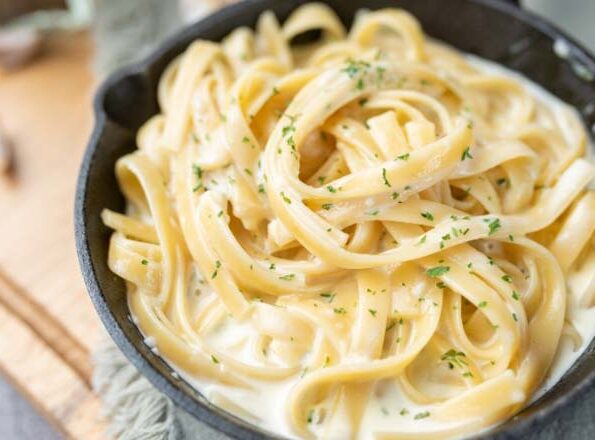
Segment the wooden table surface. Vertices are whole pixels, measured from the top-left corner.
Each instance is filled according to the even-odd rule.
[[[92,49],[89,34],[80,33],[51,37],[46,42],[47,47],[40,59],[20,71],[0,74],[0,123],[14,147],[16,162],[15,174],[9,178],[0,177],[0,370],[21,393],[67,438],[102,439],[103,426],[99,421],[99,402],[90,387],[92,369],[90,354],[103,334],[100,325],[83,285],[76,258],[73,233],[73,206],[75,182],[81,157],[92,125],[91,100],[95,82],[90,67]]]

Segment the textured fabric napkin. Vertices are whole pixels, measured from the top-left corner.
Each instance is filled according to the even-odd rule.
[[[103,400],[105,415],[109,421],[111,435],[123,440],[224,440],[228,438],[193,418],[180,409],[175,407],[171,400],[157,390],[133,367],[110,340],[95,355],[94,387]],[[179,7],[176,1],[148,0],[101,0],[98,4],[94,34],[97,48],[95,67],[100,78],[123,64],[141,59],[162,39],[191,19],[196,19],[207,13],[218,3],[223,4],[223,0],[180,0]],[[595,438],[595,390],[592,391],[563,411],[563,416],[554,419],[524,439],[528,440],[582,440]]]

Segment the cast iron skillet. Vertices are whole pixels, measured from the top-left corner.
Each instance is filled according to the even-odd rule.
[[[87,288],[98,313],[111,336],[130,361],[159,389],[190,414],[234,438],[247,439],[275,439],[280,437],[251,425],[212,405],[197,391],[184,381],[171,377],[172,369],[143,343],[143,337],[131,321],[125,298],[124,282],[107,267],[108,242],[111,232],[99,221],[102,208],[123,212],[124,202],[116,183],[113,166],[118,158],[134,149],[135,132],[144,121],[157,112],[156,87],[160,75],[169,62],[197,38],[219,40],[240,25],[252,26],[261,12],[270,8],[283,21],[294,8],[308,0],[250,0],[226,8],[186,28],[166,42],[145,61],[117,72],[108,78],[100,88],[94,102],[96,123],[81,166],[76,195],[75,218],[77,251]],[[595,84],[576,74],[571,65],[578,63],[591,72],[595,72],[595,61],[591,55],[557,28],[503,0],[322,0],[335,10],[348,27],[357,9],[366,8],[401,7],[413,13],[420,21],[426,33],[460,49],[501,63],[524,74],[578,109],[589,128],[595,123],[595,115],[591,103],[595,103]],[[559,415],[563,407],[590,388],[595,380],[595,343],[591,343],[588,349],[554,388],[511,420],[475,438],[490,439],[520,438],[544,424],[546,419]],[[558,58],[552,48],[556,38],[568,41],[572,62]]]

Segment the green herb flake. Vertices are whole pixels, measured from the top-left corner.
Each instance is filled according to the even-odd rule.
[[[409,159],[410,155],[410,153],[405,153],[407,154],[403,154],[396,157],[395,160],[400,160],[407,161]]]
[[[218,274],[218,270],[221,266],[221,263],[218,259],[215,263],[215,269],[212,274],[211,276],[211,280],[212,279],[216,278]]]
[[[414,420],[418,420],[423,419],[431,416],[430,412],[426,411],[423,411],[425,412],[421,412],[416,414],[415,413]]]
[[[320,296],[325,299],[328,303],[331,303],[336,295],[335,293],[329,292],[324,292],[326,293],[321,293]]]
[[[376,316],[377,311],[374,309],[370,309],[369,307],[368,311],[373,317],[377,317]]]
[[[426,273],[431,277],[438,277],[443,275],[450,271],[450,267],[448,266],[436,266],[431,268],[427,269]]]
[[[347,312],[345,308],[341,307],[339,308],[334,308],[333,310],[335,314],[346,314]]]
[[[482,301],[478,304],[478,308],[483,308],[487,307],[488,303],[486,301]]]
[[[279,277],[279,279],[286,281],[290,281],[294,279],[295,278],[295,274],[291,273],[292,274],[287,274]]]
[[[464,368],[467,364],[465,352],[457,351],[454,348],[449,350],[442,355],[440,359],[447,362],[449,368],[453,370],[455,367]]]
[[[461,161],[463,161],[467,159],[472,159],[473,157],[470,152],[470,147],[467,147],[463,152],[461,157]]]
[[[510,186],[510,181],[506,178],[500,178],[496,180],[496,184],[499,186],[504,186],[507,188],[511,187]]]
[[[512,283],[512,278],[511,276],[507,274],[508,275],[504,275],[500,278],[504,281],[508,283]]]
[[[420,215],[424,218],[430,221],[433,221],[434,219],[434,218],[433,214],[428,211],[424,211],[426,212],[421,212]]]
[[[500,220],[499,218],[495,218],[490,220],[489,219],[485,219],[489,222],[488,224],[488,228],[489,230],[488,235],[490,236],[494,234],[501,228]]]
[[[333,204],[331,203],[325,203],[321,205],[322,209],[326,210],[330,210],[333,206]]]
[[[144,259],[142,259],[141,262],[141,264],[146,266],[147,264],[148,266],[148,260]]]
[[[289,197],[288,198],[282,190],[280,193],[280,194],[285,203],[291,204],[291,199]]]
[[[211,354],[211,359],[213,363],[218,364],[221,362],[218,359],[218,358]]]
[[[384,185],[388,187],[392,187],[392,186],[387,177],[386,173],[386,169],[384,168],[382,168],[382,176],[384,184]]]

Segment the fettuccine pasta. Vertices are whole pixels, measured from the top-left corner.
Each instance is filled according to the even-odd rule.
[[[136,151],[117,160],[116,174],[127,203],[126,215],[104,210],[103,222],[112,229],[108,266],[126,281],[131,313],[150,346],[218,406],[263,428],[291,437],[337,439],[362,438],[388,439],[461,437],[506,420],[525,406],[543,383],[565,340],[571,341],[577,354],[587,341],[576,320],[580,313],[590,310],[595,296],[593,237],[595,226],[595,195],[588,187],[595,169],[584,157],[589,140],[575,112],[514,74],[488,68],[486,64],[424,37],[418,22],[404,10],[390,9],[360,13],[348,32],[330,8],[314,3],[300,7],[281,25],[270,11],[262,14],[254,30],[239,27],[220,43],[196,40],[164,71],[157,90],[161,112],[148,120],[138,132]],[[321,37],[313,43],[303,43],[314,31]]]

